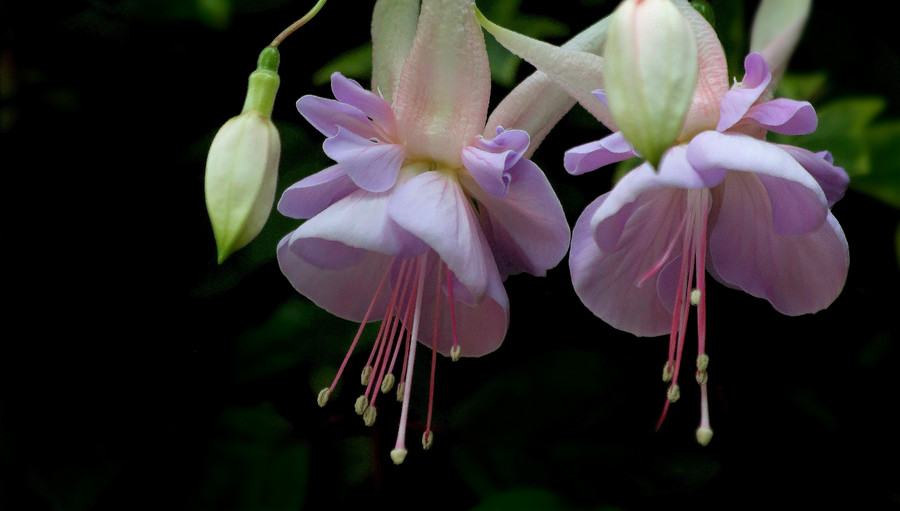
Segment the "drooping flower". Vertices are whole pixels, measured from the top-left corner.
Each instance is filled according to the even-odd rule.
[[[219,129],[210,147],[205,174],[205,194],[208,213],[212,224],[217,245],[219,263],[223,262],[229,255],[250,243],[261,231],[270,213],[275,195],[281,145],[278,132],[270,117],[280,80],[277,73],[279,58],[278,50],[270,46],[261,51],[257,70],[250,75],[247,95],[241,114],[230,119]]]
[[[696,439],[705,446],[712,438],[707,397],[706,303],[705,272],[724,284],[768,300],[779,312],[789,315],[812,313],[827,307],[841,293],[847,274],[849,255],[846,239],[829,207],[842,197],[849,180],[843,169],[834,166],[830,155],[765,141],[766,133],[799,134],[814,132],[818,121],[810,103],[771,97],[775,85],[770,68],[782,73],[809,11],[809,2],[779,2],[793,5],[781,9],[768,0],[763,1],[754,24],[768,29],[754,29],[744,79],[729,89],[723,51],[711,26],[684,1],[674,1],[694,29],[698,46],[698,82],[678,143],[664,153],[657,172],[646,162],[625,175],[611,190],[589,204],[574,227],[569,263],[576,294],[593,313],[616,328],[644,337],[669,333],[669,351],[662,377],[669,385],[660,425],[670,404],[679,398],[678,379],[690,306],[697,308],[698,342],[695,377],[701,389],[701,418]],[[603,139],[573,148],[565,154],[565,168],[574,175],[638,155],[623,134],[617,132]],[[543,62],[555,54],[544,46],[505,33],[506,38],[541,70],[550,67]],[[585,89],[599,80],[569,68],[559,75],[549,74],[583,97]],[[609,127],[603,91],[594,90],[596,101],[579,100]],[[602,70],[603,61],[594,60],[594,70]]]
[[[298,182],[285,191],[277,207],[286,216],[309,219],[280,241],[277,252],[281,270],[299,292],[335,315],[362,323],[332,385],[319,393],[319,405],[327,403],[367,322],[381,320],[381,326],[361,379],[366,389],[355,405],[367,424],[374,422],[378,391],[389,392],[395,380],[394,369],[403,351],[397,397],[403,402],[396,446],[390,456],[400,464],[407,453],[405,438],[413,369],[419,342],[432,348],[431,387],[423,447],[432,445],[431,417],[436,353],[474,358],[497,350],[507,332],[509,304],[502,280],[521,271],[540,276],[560,262],[568,247],[569,230],[560,204],[542,171],[527,158],[533,147],[528,133],[513,127],[524,126],[546,133],[545,123],[554,122],[573,104],[557,97],[556,111],[544,111],[536,122],[523,112],[529,106],[515,98],[534,94],[532,89],[512,93],[485,126],[490,87],[490,73],[481,29],[474,17],[471,0],[426,0],[422,2],[405,0],[378,0],[373,15],[373,75],[371,91],[335,72],[330,83],[335,100],[306,95],[297,102],[300,113],[327,138],[322,148],[336,164]],[[505,129],[493,122],[510,121]]]

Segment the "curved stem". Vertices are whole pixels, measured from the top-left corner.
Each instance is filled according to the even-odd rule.
[[[327,0],[319,0],[310,11],[305,14],[304,16],[282,31],[272,42],[270,46],[277,48],[282,41],[313,18],[325,4]]]

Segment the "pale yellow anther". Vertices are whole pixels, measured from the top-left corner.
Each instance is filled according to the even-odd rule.
[[[700,354],[697,358],[697,367],[698,371],[706,371],[708,367],[709,361],[709,356],[706,354]]]
[[[393,449],[390,454],[391,458],[396,465],[402,464],[407,454],[407,449]]]
[[[330,388],[326,387],[321,390],[318,394],[317,399],[317,403],[319,407],[324,407],[328,401],[330,394]]]
[[[459,345],[455,345],[451,348],[450,352],[450,356],[452,361],[455,362],[459,360],[460,356],[461,349]]]
[[[405,384],[406,383],[401,381],[398,385],[397,388],[397,392],[396,394],[398,403],[399,402],[403,402],[404,396]]]
[[[671,361],[667,361],[664,365],[662,379],[664,380],[662,381],[667,383],[671,381],[673,376],[673,365]]]
[[[365,410],[363,414],[363,419],[366,426],[371,426],[374,424],[377,414],[375,406],[368,406]]]
[[[701,292],[699,289],[695,289],[691,291],[690,298],[690,303],[692,306],[696,306],[700,303],[701,297]]]
[[[676,402],[680,397],[680,387],[676,384],[672,384],[667,391],[667,400],[671,403]]]
[[[708,373],[704,370],[698,370],[696,373],[695,377],[698,384],[703,385],[707,384],[708,378]]]
[[[356,401],[354,407],[355,412],[359,415],[363,414],[368,406],[368,401],[365,395],[361,395]]]
[[[394,374],[389,373],[382,379],[381,389],[382,393],[388,393],[394,385],[395,379]]]
[[[424,450],[429,450],[433,444],[433,432],[428,430],[423,434],[422,441],[422,445]]]
[[[703,427],[699,427],[696,431],[696,438],[699,444],[703,446],[707,446],[710,442],[713,435],[713,431],[709,428]]]
[[[368,365],[362,370],[361,377],[361,385],[368,385],[371,375],[373,371],[373,367]]]

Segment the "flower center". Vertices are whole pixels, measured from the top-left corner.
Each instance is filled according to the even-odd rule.
[[[441,300],[443,280],[447,282],[450,321],[452,326],[453,341],[450,353],[454,361],[459,358],[460,348],[457,341],[451,275],[448,267],[431,252],[412,258],[392,261],[382,278],[350,347],[331,385],[321,390],[316,400],[321,408],[325,405],[336,386],[361,336],[381,293],[390,285],[390,297],[369,357],[361,374],[361,384],[365,386],[365,391],[355,400],[354,409],[368,427],[373,425],[377,416],[376,402],[379,390],[385,394],[391,391],[395,382],[394,369],[402,347],[403,359],[396,395],[402,405],[397,441],[390,455],[396,464],[402,463],[407,453],[405,442],[408,412],[416,350],[422,330],[420,323],[423,313],[423,297],[427,294],[434,297],[434,318],[428,412],[422,443],[425,450],[429,449],[433,441],[431,422],[433,408],[438,328],[441,312]],[[437,281],[433,293],[426,293],[426,275],[432,269]],[[431,258],[437,259],[437,263],[429,262]]]

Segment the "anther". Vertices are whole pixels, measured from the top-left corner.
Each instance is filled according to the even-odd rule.
[[[663,371],[662,380],[667,383],[671,381],[673,376],[673,369],[671,361],[667,361],[664,366]]]
[[[405,386],[405,383],[406,382],[402,381],[398,384],[397,389],[397,401],[399,402],[403,402]]]
[[[694,289],[691,291],[690,298],[690,304],[693,306],[697,306],[700,302],[702,293],[699,289]]]
[[[680,397],[680,389],[678,384],[672,384],[667,391],[667,400],[671,403],[676,402]]]
[[[704,371],[708,368],[709,360],[709,356],[706,354],[700,354],[697,358],[697,367],[698,371]]]
[[[703,370],[698,370],[696,373],[695,377],[698,384],[702,385],[706,384],[708,379],[708,375],[707,371]]]
[[[361,374],[361,385],[368,385],[371,375],[373,371],[373,367],[367,364],[364,368]]]
[[[433,444],[433,431],[428,430],[423,434],[422,441],[422,445],[424,450],[429,450]]]
[[[368,406],[365,410],[363,414],[363,419],[366,426],[371,426],[374,424],[377,414],[375,406]]]
[[[389,373],[383,378],[381,386],[381,391],[386,394],[390,391],[394,384],[395,378],[393,374]]]
[[[710,442],[713,435],[713,431],[709,428],[704,427],[700,426],[696,431],[696,438],[699,444],[703,446],[707,446]]]
[[[327,403],[330,396],[330,388],[324,387],[318,394],[317,399],[317,403],[319,407],[324,407]]]
[[[368,401],[365,395],[361,395],[355,402],[354,409],[358,415],[363,415],[363,414],[368,406]]]
[[[396,465],[402,464],[407,454],[407,449],[393,449],[390,454],[391,458]]]
[[[459,345],[456,345],[451,348],[450,352],[450,356],[452,361],[455,362],[459,360],[460,356],[461,349]]]

